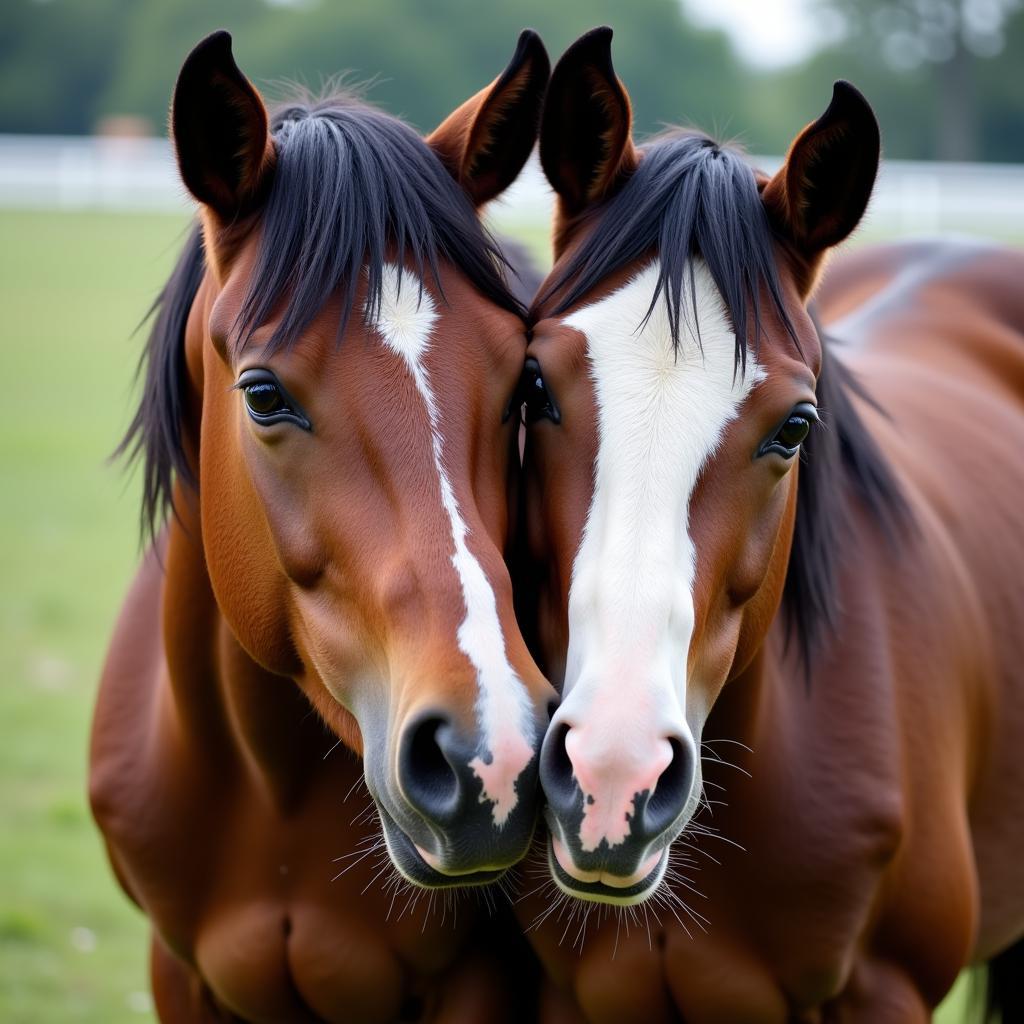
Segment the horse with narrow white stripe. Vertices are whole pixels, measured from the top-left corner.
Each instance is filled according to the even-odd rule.
[[[442,423],[425,361],[438,315],[432,295],[415,276],[390,263],[384,269],[379,306],[365,311],[370,323],[388,347],[402,358],[422,399],[429,423],[430,444],[442,506],[450,526],[451,564],[459,583],[466,612],[456,634],[459,647],[473,665],[479,689],[476,705],[480,733],[479,751],[468,764],[483,786],[478,801],[490,804],[493,824],[501,829],[518,804],[517,784],[533,758],[538,732],[528,691],[509,662],[494,591],[483,567],[467,546],[469,528],[459,506],[445,463]],[[437,859],[419,849],[427,859]]]
[[[411,1019],[513,1021],[532,1016],[536,970],[512,920],[470,900],[453,920],[420,892],[493,884],[529,851],[539,816],[538,753],[555,692],[534,662],[517,624],[508,565],[520,466],[518,408],[527,340],[524,298],[530,268],[516,285],[503,272],[513,265],[481,223],[480,209],[510,185],[531,153],[550,66],[541,39],[526,29],[499,77],[451,113],[428,137],[345,91],[296,91],[271,110],[235,61],[227,32],[208,35],[186,58],[175,90],[170,127],[183,183],[198,202],[197,221],[157,302],[145,355],[141,400],[121,450],[140,457],[144,520],[153,540],[122,608],[100,684],[91,744],[90,799],[118,879],[151,923],[154,1007],[161,1020],[398,1021]]]

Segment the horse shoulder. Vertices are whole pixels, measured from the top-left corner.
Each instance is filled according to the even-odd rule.
[[[165,943],[178,955],[191,961],[195,930],[204,902],[219,831],[213,823],[231,799],[230,772],[223,770],[225,753],[221,723],[207,724],[217,739],[219,766],[197,755],[211,746],[185,734],[183,712],[175,689],[182,671],[172,662],[186,660],[191,685],[209,690],[213,654],[197,642],[187,652],[167,649],[165,638],[173,634],[174,604],[190,606],[195,619],[209,619],[209,608],[197,593],[182,595],[179,576],[183,550],[191,545],[177,523],[166,530],[146,554],[126,597],[102,675],[93,723],[89,787],[91,805],[121,885],[149,915]]]
[[[121,837],[131,829],[131,823],[149,798],[146,790],[147,764],[153,712],[164,667],[160,627],[161,592],[163,575],[158,548],[148,550],[126,595],[108,651],[99,686],[91,733],[89,776],[89,795],[92,811],[104,835],[120,880],[133,899],[138,899],[128,883],[119,853]]]
[[[739,946],[748,948],[791,1006],[808,1011],[836,997],[848,984],[860,944],[870,929],[881,890],[906,840],[906,803],[892,669],[888,652],[879,639],[880,610],[870,586],[848,588],[843,605],[846,627],[820,659],[808,684],[796,670],[778,635],[770,638],[760,680],[740,678],[729,685],[760,687],[756,729],[746,735],[752,754],[738,763],[750,772],[749,779],[711,764],[725,809],[715,809],[714,825],[743,848],[722,850],[710,840],[700,841],[722,864],[702,867],[699,877],[708,899],[707,913],[718,931],[724,928]],[[742,703],[744,695],[727,693],[724,697]]]

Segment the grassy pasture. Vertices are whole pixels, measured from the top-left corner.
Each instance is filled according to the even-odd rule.
[[[108,634],[137,554],[137,486],[104,462],[130,418],[133,372],[141,341],[131,334],[172,265],[185,225],[184,216],[0,211],[0,337],[4,398],[0,430],[0,808],[0,1020],[8,1024],[112,1024],[152,1020],[145,965],[147,943],[145,922],[116,888],[85,804],[85,769],[91,704]],[[962,1021],[962,986],[939,1017],[946,1024]],[[536,230],[523,239],[543,252],[545,233]]]
[[[131,333],[173,262],[184,217],[2,211],[0,215],[0,295],[3,309],[2,350],[7,389],[0,445],[3,498],[0,502],[0,679],[0,831],[0,1019],[11,1022],[132,1021],[151,1019],[145,969],[145,923],[115,887],[85,802],[85,769],[91,704],[108,633],[137,554],[136,486],[104,462],[129,418],[132,377],[139,346]]]

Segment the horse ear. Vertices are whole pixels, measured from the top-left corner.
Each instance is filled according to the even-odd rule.
[[[879,127],[872,109],[860,92],[846,81],[836,81],[830,106],[816,121],[804,128],[791,146],[784,164],[763,189],[763,199],[772,223],[813,269],[824,251],[845,239],[858,224],[868,204],[877,173],[880,151]]]
[[[426,140],[439,156],[452,175],[466,190],[476,205],[481,205],[501,193],[514,181],[531,153],[536,140],[542,102],[550,74],[550,61],[540,37],[528,28],[520,34],[516,50],[504,72],[492,83],[457,108]]]
[[[186,186],[195,198],[209,207],[224,221],[229,221],[255,207],[262,198],[269,182],[273,159],[273,147],[268,128],[267,112],[259,93],[238,68],[232,56],[230,33],[218,31],[203,39],[191,52],[182,66],[175,89],[171,113],[171,131],[181,175]]]
[[[545,101],[540,134],[540,159],[547,178],[559,197],[562,216],[571,217],[612,195],[638,164],[638,155],[631,138],[632,114],[628,94],[614,71],[611,56],[612,28],[600,27],[585,34],[569,47],[555,67]]]

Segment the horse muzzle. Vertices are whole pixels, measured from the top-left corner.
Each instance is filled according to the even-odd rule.
[[[548,864],[553,878],[562,890],[581,898],[621,904],[641,903],[658,887],[667,867],[668,849],[695,811],[699,784],[695,747],[687,729],[663,730],[644,737],[631,737],[627,724],[617,729],[571,724],[557,713],[541,750],[540,777],[547,803],[545,814],[549,830]]]
[[[367,754],[366,775],[379,810],[387,848],[396,867],[409,880],[426,888],[477,885],[492,883],[524,856],[530,847],[539,810],[538,752],[535,748],[493,751],[482,749],[479,737],[468,733],[443,711],[434,709],[412,715],[399,731],[393,772],[388,773]],[[536,736],[543,736],[543,726],[538,722]]]

